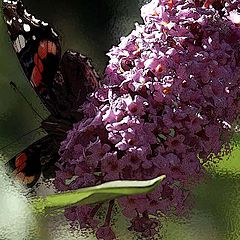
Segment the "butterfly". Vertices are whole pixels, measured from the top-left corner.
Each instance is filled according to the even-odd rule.
[[[88,58],[80,53],[68,49],[62,56],[61,54],[61,47],[59,35],[56,30],[47,23],[41,20],[35,18],[32,14],[28,13],[21,1],[3,1],[3,16],[8,29],[8,32],[13,46],[26,77],[38,96],[49,111],[51,116],[41,122],[41,128],[47,132],[47,135],[32,144],[11,159],[7,164],[11,170],[12,175],[16,177],[20,182],[29,187],[33,186],[39,178],[42,172],[44,177],[54,177],[55,163],[59,157],[58,152],[60,144],[66,136],[67,131],[71,129],[73,123],[82,119],[83,113],[77,109],[84,103],[89,94],[99,87],[100,79]]]

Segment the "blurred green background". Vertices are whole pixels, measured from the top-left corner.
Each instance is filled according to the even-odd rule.
[[[30,0],[25,0],[24,3],[28,10],[36,16],[53,24],[61,35],[63,51],[70,48],[82,52],[90,57],[99,73],[102,74],[108,60],[105,55],[112,45],[118,44],[120,36],[127,35],[133,28],[136,21],[141,22],[139,9],[144,0],[68,0],[40,0],[36,1]],[[170,240],[199,240],[236,240],[240,239],[240,180],[239,176],[240,166],[240,150],[236,147],[232,155],[217,164],[212,164],[206,168],[212,177],[195,189],[194,196],[194,208],[188,219],[176,219],[172,218],[163,221],[163,239]],[[37,130],[23,137],[27,133],[39,127],[40,120],[17,92],[10,88],[9,82],[14,81],[18,87],[43,117],[47,117],[48,113],[38,99],[26,80],[19,63],[10,43],[5,25],[0,17],[0,150],[0,157],[2,163],[44,134],[41,130]],[[50,224],[54,230],[51,239],[86,239],[74,234],[70,234],[62,228],[59,219],[50,220],[48,226],[44,225],[46,229]],[[125,231],[126,227],[120,218],[116,227],[119,233],[119,239],[140,239],[136,236],[131,236]],[[5,218],[0,209],[0,239],[23,239],[18,233],[5,238],[1,235],[1,217]],[[3,194],[7,184],[0,180],[0,198],[4,199]],[[13,143],[6,148],[1,149],[9,143]]]

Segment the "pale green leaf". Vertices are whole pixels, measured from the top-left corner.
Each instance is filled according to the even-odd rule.
[[[43,197],[37,197],[32,199],[31,203],[34,211],[38,213],[43,213],[48,210],[53,210],[60,209],[77,205],[83,205],[97,203],[129,195],[140,194],[148,193],[152,191],[162,182],[165,177],[165,175],[153,179],[145,181],[134,181],[130,180],[120,181],[114,181],[102,184],[97,186],[84,188],[72,191],[50,195]]]

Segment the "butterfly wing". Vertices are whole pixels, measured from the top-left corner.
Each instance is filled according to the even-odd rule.
[[[53,177],[55,172],[55,168],[53,164],[58,158],[58,145],[54,143],[54,140],[49,135],[39,140],[32,144],[14,157],[6,163],[6,168],[8,173],[15,178],[21,183],[29,187],[33,186],[39,178],[41,174],[42,169],[46,170],[43,173],[45,177]]]
[[[53,115],[59,115],[57,108],[55,106],[55,94],[53,90],[53,80],[59,66],[61,55],[61,49],[58,34],[49,24],[37,19],[26,11],[21,1],[3,1],[3,13],[5,21],[7,25],[9,34],[14,48],[25,74],[35,91],[48,109]]]
[[[21,1],[5,1],[3,5],[4,18],[14,47],[25,74],[36,92],[51,113],[56,117],[64,118],[72,121],[76,121],[76,109],[85,101],[88,94],[97,88],[99,81],[99,77],[93,67],[90,60],[81,54],[73,51],[66,51],[61,60],[61,51],[59,37],[55,31],[49,24],[37,19],[26,11]]]
[[[64,118],[70,117],[72,121],[79,120],[78,108],[85,102],[89,94],[98,88],[100,82],[100,78],[96,72],[89,58],[77,52],[68,50],[64,54],[61,60],[59,70],[55,77],[54,82],[54,89],[56,93],[57,102],[59,103],[61,113]],[[78,117],[76,120],[76,115]]]

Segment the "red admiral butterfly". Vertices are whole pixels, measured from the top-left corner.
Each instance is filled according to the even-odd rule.
[[[3,1],[3,14],[13,46],[26,76],[36,93],[47,108],[51,114],[46,120],[42,121],[41,127],[49,134],[31,145],[9,161],[8,164],[11,167],[13,175],[17,177],[24,184],[28,186],[33,186],[38,179],[42,171],[44,177],[49,177],[53,172],[54,164],[58,158],[58,151],[61,141],[65,139],[66,133],[71,127],[74,122],[79,121],[82,117],[82,113],[78,111],[79,106],[84,102],[88,94],[98,87],[99,81],[99,77],[93,68],[88,58],[77,52],[67,50],[61,58],[61,47],[58,33],[46,22],[37,19],[26,11],[21,1]]]

